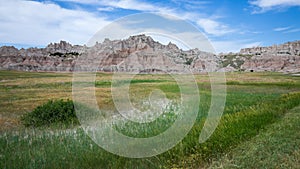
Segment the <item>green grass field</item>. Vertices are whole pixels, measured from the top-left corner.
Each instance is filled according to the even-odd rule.
[[[296,107],[286,113],[286,115],[275,123],[271,124],[257,135],[249,140],[242,143],[236,147],[231,150],[228,154],[219,159],[215,159],[212,164],[210,168],[220,168],[222,165],[222,168],[300,168],[300,141],[299,137],[300,123],[300,107]]]
[[[199,144],[199,136],[209,108],[211,99],[211,88],[208,75],[204,74],[195,75],[200,94],[200,103],[198,117],[193,127],[186,137],[173,148],[162,154],[150,158],[134,159],[117,156],[102,149],[89,138],[79,126],[63,126],[57,125],[34,128],[25,126],[20,122],[21,116],[50,100],[63,99],[72,99],[72,73],[42,73],[7,71],[0,71],[0,168],[270,168],[295,168],[300,167],[299,160],[300,147],[299,120],[299,108],[294,108],[300,105],[300,77],[275,73],[227,73],[227,94],[224,114],[216,130],[210,138],[203,144]],[[137,103],[143,99],[147,99],[152,90],[159,89],[163,91],[168,99],[180,99],[180,90],[170,75],[137,75],[130,83],[130,98],[132,102]],[[129,136],[146,137],[157,135],[173,124],[176,116],[171,113],[167,116],[162,117],[150,124],[139,124],[128,122],[115,126],[119,131]],[[95,93],[99,108],[108,112],[115,111],[110,89],[112,74],[104,73],[97,73],[95,87]],[[130,82],[125,77],[124,82]]]

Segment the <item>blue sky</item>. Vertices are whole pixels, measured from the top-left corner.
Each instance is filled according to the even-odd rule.
[[[65,40],[75,44],[84,44],[99,30],[110,23],[124,16],[146,12],[152,12],[166,14],[181,18],[197,27],[211,42],[217,52],[227,52],[231,51],[235,52],[244,47],[260,46],[264,46],[283,43],[289,41],[300,40],[300,24],[299,20],[300,12],[300,0],[206,0],[200,1],[192,0],[188,1],[180,0],[163,1],[151,0],[54,0],[25,1],[17,0],[12,0],[10,1],[0,1],[0,45],[14,45],[18,47],[24,47],[35,46],[42,47],[51,42],[57,42],[61,40]]]

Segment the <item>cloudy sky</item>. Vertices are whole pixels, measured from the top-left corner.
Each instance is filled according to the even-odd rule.
[[[29,47],[33,46],[42,47],[46,46],[49,42],[58,42],[61,40],[65,40],[75,44],[86,44],[91,37],[99,30],[109,24],[125,16],[147,12],[152,12],[166,14],[181,18],[193,25],[202,32],[210,41],[217,52],[237,51],[241,48],[256,46],[263,46],[283,43],[289,41],[300,40],[300,0],[201,0],[173,0],[167,1],[147,0],[41,0],[37,1],[5,0],[0,0],[0,45],[14,45],[18,47]]]

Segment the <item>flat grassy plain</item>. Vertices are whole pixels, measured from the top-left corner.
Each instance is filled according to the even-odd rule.
[[[95,144],[83,131],[78,125],[67,128],[54,126],[35,128],[25,128],[19,120],[22,115],[51,100],[60,99],[72,99],[72,73],[45,73],[9,71],[0,71],[0,168],[210,168],[240,168],[235,166],[240,166],[244,168],[264,168],[268,166],[266,160],[262,163],[254,163],[244,157],[265,159],[275,156],[271,152],[263,154],[259,158],[253,149],[261,148],[263,152],[271,147],[258,147],[262,144],[256,145],[256,142],[265,142],[272,144],[277,141],[278,146],[282,141],[276,136],[270,142],[268,135],[263,133],[277,132],[276,124],[284,126],[291,122],[284,119],[286,115],[292,116],[300,109],[292,109],[300,104],[300,77],[278,73],[227,73],[227,94],[224,115],[215,132],[207,142],[200,144],[198,139],[210,105],[211,95],[209,78],[207,74],[195,75],[200,94],[200,101],[199,114],[197,120],[189,134],[175,147],[164,153],[150,158],[136,159],[121,157],[107,152]],[[138,75],[131,81],[130,90],[130,98],[133,102],[147,98],[153,89],[161,89],[169,99],[178,99],[180,95],[180,90],[170,75],[147,75]],[[112,74],[106,73],[97,73],[95,84],[96,96],[99,108],[109,111],[114,110],[114,106],[111,95],[111,82]],[[142,127],[138,125],[132,124],[120,129],[124,133],[138,137],[153,135],[158,131],[163,131],[166,126],[170,126],[176,117],[168,116],[152,126]],[[291,131],[295,131],[293,138],[287,138],[286,144],[295,148],[291,155],[275,157],[270,161],[270,165],[279,168],[276,162],[287,159],[287,166],[299,165],[299,160],[292,160],[299,157],[299,146],[300,134],[296,134],[296,127]],[[252,145],[252,149],[244,148],[248,145]],[[282,129],[283,138],[287,135]],[[293,124],[299,122],[298,117]]]

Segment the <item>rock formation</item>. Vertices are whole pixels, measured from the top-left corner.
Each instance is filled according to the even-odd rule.
[[[241,49],[239,53],[235,53],[223,54],[219,55],[222,60],[222,66],[220,67],[226,68],[231,71],[237,71],[235,70],[246,71],[256,72],[265,71],[281,72],[290,73],[295,73],[300,72],[300,41],[291,42],[285,43],[281,45],[275,45],[268,47],[257,47]]]
[[[140,35],[136,35],[124,40],[112,40],[106,39],[101,43],[97,43],[91,47],[72,45],[64,41],[58,43],[50,44],[44,48],[17,49],[13,47],[4,46],[0,48],[0,67],[3,69],[7,69],[31,71],[83,71],[90,70],[91,65],[97,67],[98,71],[104,71],[111,72],[115,71],[120,72],[143,72],[147,73],[154,72],[183,72],[187,70],[191,70],[195,72],[214,71],[218,71],[218,58],[213,54],[203,52],[197,49],[193,49],[186,51],[181,50],[174,44],[163,45],[153,40],[150,36]]]
[[[237,71],[272,71],[290,73],[300,72],[300,41],[290,42],[280,45],[275,45],[268,47],[257,47],[241,49],[239,53],[232,53],[215,55],[211,53],[207,53],[197,49],[193,49],[185,51],[178,48],[175,44],[171,43],[164,45],[153,40],[150,36],[140,35],[135,35],[123,40],[112,40],[106,39],[101,43],[97,43],[91,47],[76,45],[72,45],[64,41],[57,43],[52,43],[44,48],[38,48],[18,49],[12,46],[4,46],[0,47],[0,69],[18,70],[27,71],[89,71],[95,69],[99,71],[112,72],[140,72],[149,73],[170,72],[181,73],[190,70],[194,72]]]

